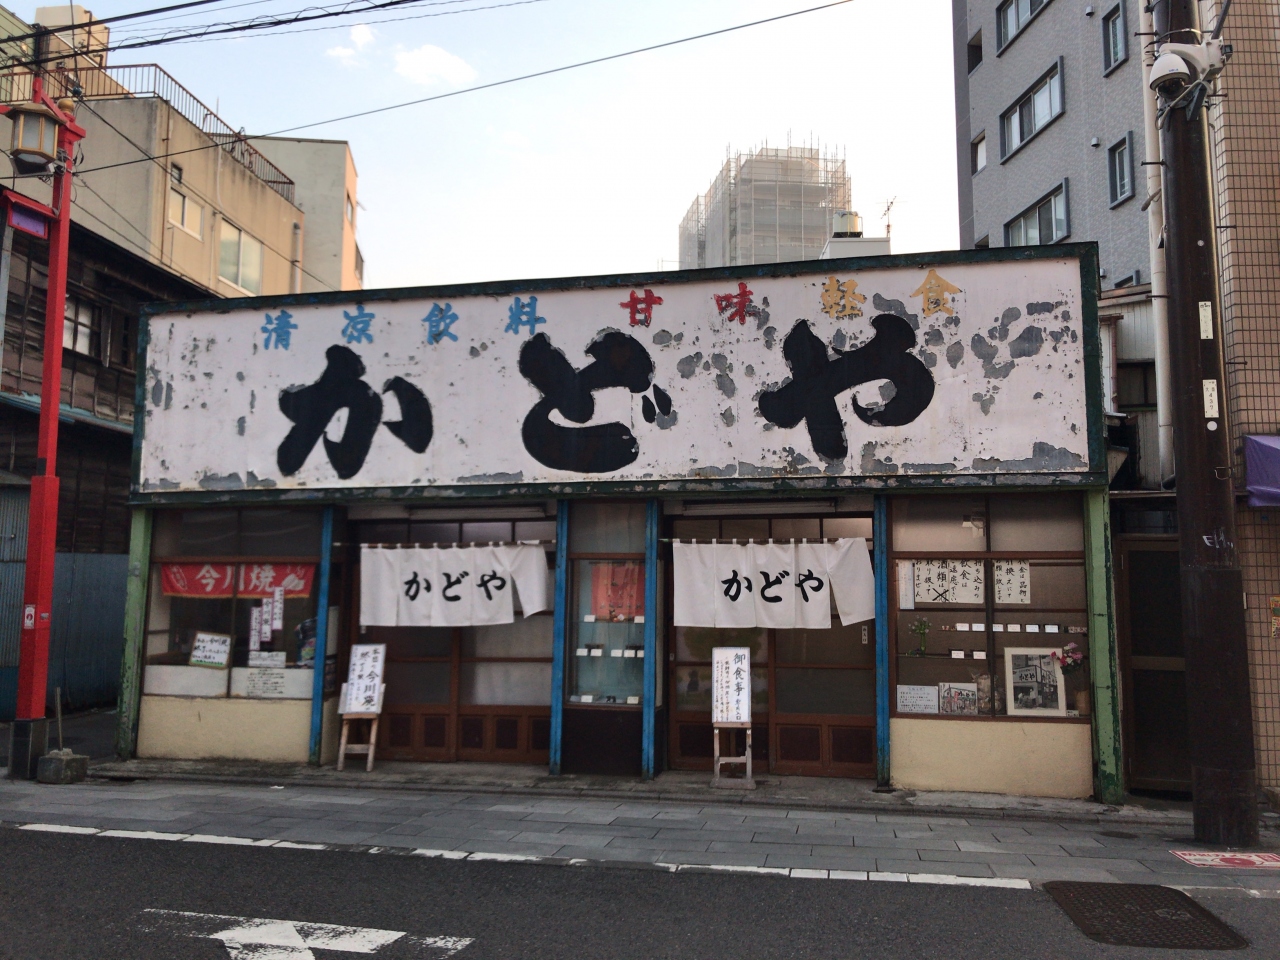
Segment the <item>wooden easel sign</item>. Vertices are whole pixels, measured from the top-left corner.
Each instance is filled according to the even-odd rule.
[[[342,685],[339,701],[339,712],[343,718],[337,765],[339,771],[343,770],[346,753],[367,754],[366,772],[371,772],[374,765],[378,725],[385,689],[383,680],[386,658],[386,644],[359,644],[352,646],[348,682]],[[353,720],[371,720],[368,744],[349,744],[350,725]]]
[[[750,647],[717,647],[713,649],[712,703],[714,773],[712,787],[755,789],[752,771],[752,748]],[[745,755],[738,757],[720,757],[721,730],[745,729]],[[745,780],[729,779],[721,777],[721,768],[724,763],[745,764]]]

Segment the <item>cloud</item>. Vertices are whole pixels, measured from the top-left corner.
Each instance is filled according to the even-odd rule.
[[[351,40],[357,50],[362,50],[374,41],[375,33],[373,29],[365,24],[356,24],[350,31]]]
[[[353,66],[356,61],[356,51],[352,48],[340,46],[335,46],[325,51],[326,55],[338,59],[345,66]]]
[[[336,59],[344,66],[349,67],[357,65],[358,61],[357,54],[375,41],[375,31],[366,24],[358,24],[350,29],[350,40],[353,46],[335,46],[325,51],[327,55]]]
[[[459,86],[474,80],[478,73],[462,59],[438,47],[428,44],[412,50],[402,50],[395,53],[397,74],[416,83],[426,86],[440,84]]]

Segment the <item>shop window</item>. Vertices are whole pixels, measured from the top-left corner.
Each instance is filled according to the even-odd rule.
[[[316,606],[320,511],[304,509],[244,508],[160,511],[156,514],[147,624],[144,693],[156,695],[301,699],[311,699],[318,610]],[[338,625],[330,610],[330,630]]]
[[[571,585],[569,646],[569,701],[575,704],[638,706],[643,695],[645,612],[645,507],[643,503],[575,503],[570,524]]]
[[[1089,715],[1088,606],[1082,503],[1077,493],[897,498],[893,504],[891,559],[894,572],[895,712],[900,715],[967,716],[994,720],[1015,715],[1067,719]]]
[[[94,304],[79,296],[68,294],[65,300],[63,342],[64,349],[87,356],[97,358],[100,354],[99,342],[101,325],[99,308]]]

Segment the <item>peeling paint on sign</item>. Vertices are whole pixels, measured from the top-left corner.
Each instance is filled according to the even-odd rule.
[[[619,325],[618,287],[607,286],[431,299],[288,306],[289,336],[279,336],[279,309],[156,315],[150,321],[139,488],[144,492],[553,484],[587,480],[670,482],[694,478],[919,477],[950,483],[966,474],[1083,474],[1089,470],[1079,260],[1065,259],[880,268],[751,278],[750,284],[720,280],[645,284],[648,324]]]

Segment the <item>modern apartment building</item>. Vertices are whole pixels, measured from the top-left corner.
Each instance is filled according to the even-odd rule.
[[[1171,460],[1158,451],[1156,352],[1160,332],[1157,303],[1151,296],[1148,207],[1160,201],[1146,186],[1144,106],[1142,0],[953,0],[957,171],[961,243],[965,247],[1037,245],[1069,240],[1098,242],[1100,255],[1099,311],[1113,463],[1118,465],[1111,492],[1128,785],[1140,789],[1190,789],[1185,736],[1185,676],[1181,665],[1177,529]],[[1280,217],[1275,170],[1280,162],[1280,117],[1274,103],[1280,80],[1280,44],[1274,31],[1275,5],[1264,0],[1236,0],[1223,33],[1236,52],[1206,106],[1213,145],[1227,396],[1237,462],[1229,466],[1239,485],[1238,546],[1246,580],[1259,782],[1273,791],[1280,786],[1280,642],[1272,615],[1280,592],[1280,515],[1247,504],[1242,446],[1244,435],[1280,433],[1280,387],[1273,371],[1280,338],[1274,307],[1280,260],[1273,241]],[[1202,26],[1215,24],[1219,3],[1202,3]]]
[[[833,233],[836,216],[850,209],[850,185],[844,159],[823,153],[819,148],[790,146],[785,148],[764,147],[749,153],[739,153],[728,158],[706,193],[695,198],[679,227],[679,269],[785,262],[818,258]]]

